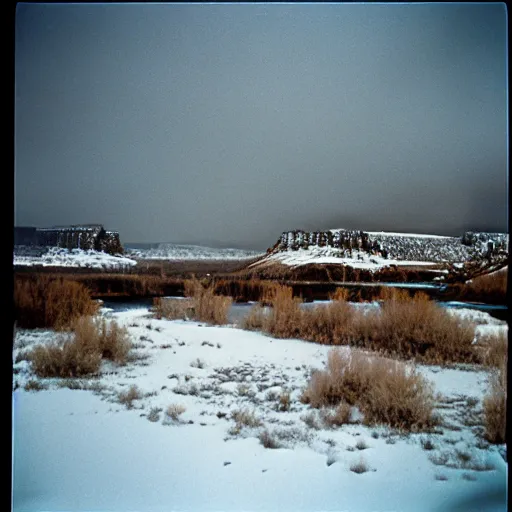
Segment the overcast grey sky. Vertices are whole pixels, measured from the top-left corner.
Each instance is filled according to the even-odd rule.
[[[15,224],[36,226],[97,222],[120,232],[122,242],[175,242],[263,249],[273,244],[283,230],[345,228],[455,234],[471,229],[508,231],[507,16],[505,4],[438,4],[18,4],[16,20],[15,77]]]

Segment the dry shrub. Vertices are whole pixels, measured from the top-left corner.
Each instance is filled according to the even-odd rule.
[[[362,396],[366,395],[370,390],[372,374],[371,367],[372,361],[362,353],[354,351],[346,354],[336,350],[331,350],[328,355],[327,367],[325,371],[313,371],[310,382],[303,395],[303,401],[315,408],[319,408],[327,406],[335,406],[342,402],[346,402],[351,405],[356,405]]]
[[[275,287],[273,298],[271,299],[272,309],[265,318],[263,327],[264,331],[278,338],[293,338],[300,337],[301,331],[301,327],[302,311],[299,305],[302,301],[297,298],[293,298],[293,291],[291,287],[279,285]]]
[[[175,421],[178,421],[180,415],[184,413],[186,411],[186,407],[180,404],[173,404],[169,405],[166,411],[166,415],[170,418]]]
[[[250,411],[246,409],[240,409],[242,410],[237,410],[233,412],[231,417],[235,422],[237,427],[241,428],[245,426],[252,428],[258,427],[262,425],[262,421],[255,415],[255,413]]]
[[[283,391],[280,396],[279,398],[279,402],[277,406],[277,410],[282,412],[290,410],[291,404],[291,396],[289,391]]]
[[[153,314],[156,319],[160,319],[164,318],[170,320],[180,319],[185,320],[193,316],[194,308],[193,300],[189,299],[158,298],[157,298],[153,299]]]
[[[82,317],[73,321],[72,326],[73,332],[62,334],[54,344],[40,345],[34,348],[30,354],[30,358],[34,372],[41,377],[77,377],[98,372],[102,357],[120,364],[125,364],[130,347],[127,330],[122,328],[114,321],[108,322],[104,319],[94,319],[90,317]]]
[[[198,321],[216,325],[222,325],[228,323],[228,315],[232,302],[232,298],[214,295],[215,286],[207,283],[205,287],[199,280],[195,279],[185,280],[185,296],[192,297],[193,305],[193,319]]]
[[[436,422],[433,412],[433,390],[421,374],[417,372],[415,368],[407,368],[404,364],[393,361],[388,361],[375,369],[377,374],[371,389],[371,393],[366,397],[362,409],[367,424],[384,423],[397,428],[415,431],[432,427]]]
[[[14,288],[14,299],[16,314],[16,319],[18,327],[33,328],[44,327],[48,328],[63,329],[67,327],[77,318],[81,316],[95,314],[98,309],[98,304],[91,300],[88,289],[81,284],[73,281],[38,274],[28,279],[16,278]]]
[[[353,472],[357,474],[368,472],[370,469],[368,465],[365,460],[361,457],[359,461],[351,464],[350,469]]]
[[[488,394],[483,400],[484,414],[485,438],[492,443],[500,444],[506,442],[506,419],[507,397],[507,371],[508,357],[506,357],[498,368],[494,369],[490,378],[490,389]]]
[[[411,297],[405,292],[393,290],[390,298],[382,303],[380,311],[367,314],[365,320],[371,328],[366,334],[365,346],[375,350],[382,350],[408,358],[414,358],[429,363],[466,362],[477,362],[477,356],[472,345],[475,334],[474,326],[470,323],[453,316],[428,298],[425,294],[419,293]]]
[[[481,349],[481,356],[483,364],[490,367],[497,368],[501,367],[504,361],[508,359],[508,341],[506,333],[502,332],[498,332],[500,333],[483,336],[479,341],[479,345]]]
[[[320,428],[320,424],[318,423],[316,414],[312,411],[307,414],[302,416],[301,418],[308,427],[317,430],[321,429]]]
[[[340,300],[335,300],[329,304],[301,310],[300,327],[300,337],[307,340],[319,343],[336,345],[354,342],[358,337],[356,330],[355,332],[357,313],[351,305],[344,301]]]
[[[160,412],[163,410],[160,408],[154,407],[150,409],[150,411],[147,416],[147,419],[152,422],[155,422],[159,421],[160,417]]]
[[[281,443],[267,430],[265,429],[260,433],[259,438],[261,444],[266,448],[273,449],[277,449],[282,447]]]
[[[345,353],[340,351],[330,350],[328,358],[326,371],[318,371],[313,374],[302,399],[316,408],[344,403],[357,406],[363,412],[366,425],[382,423],[405,430],[417,430],[427,428],[433,425],[435,421],[433,414],[433,391],[428,382],[413,368],[409,368],[402,363],[378,357],[371,357],[359,352]]]
[[[201,294],[203,289],[204,289],[203,285],[199,279],[193,277],[184,281],[184,293],[185,297],[195,298],[197,296]]]
[[[190,365],[192,367],[200,369],[204,369],[206,365],[206,364],[202,359],[198,358],[197,358],[191,362]]]
[[[94,350],[81,346],[73,341],[66,341],[62,345],[57,343],[49,345],[40,345],[34,348],[31,355],[33,372],[40,377],[78,377],[93,374],[99,371],[101,360],[101,354]]]
[[[195,319],[198,321],[204,322],[215,325],[223,325],[228,323],[228,315],[232,302],[232,297],[215,296],[213,288],[203,289],[203,292],[198,296],[194,297],[195,304],[194,313]]]
[[[102,358],[108,359],[119,364],[125,364],[131,347],[131,343],[129,339],[129,335],[127,329],[121,326],[114,320],[108,321],[104,318],[100,318],[93,320],[89,317],[81,317],[74,324],[75,339],[80,340],[81,334],[80,330],[85,326],[93,323],[93,328],[91,334],[93,337],[97,337]],[[85,330],[90,329],[88,326]]]
[[[143,395],[140,390],[136,385],[132,385],[128,390],[124,392],[120,392],[118,395],[118,401],[129,409],[133,409],[133,402],[136,400],[141,399]]]

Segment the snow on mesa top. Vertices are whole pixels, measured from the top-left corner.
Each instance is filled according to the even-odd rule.
[[[508,233],[483,233],[467,232],[461,237],[455,237],[427,234],[416,234],[389,232],[366,232],[358,230],[332,229],[327,231],[307,232],[300,230],[283,232],[277,243],[268,251],[266,256],[250,267],[274,263],[280,263],[292,266],[311,264],[343,264],[362,269],[376,269],[391,265],[427,265],[443,263],[463,263],[497,255],[508,254]]]

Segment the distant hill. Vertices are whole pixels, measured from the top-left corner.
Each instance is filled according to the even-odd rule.
[[[168,243],[161,243],[157,244],[125,244],[125,252],[128,257],[147,260],[151,259],[158,260],[180,261],[187,260],[250,260],[262,255],[262,252],[231,248],[224,249],[200,246]]]

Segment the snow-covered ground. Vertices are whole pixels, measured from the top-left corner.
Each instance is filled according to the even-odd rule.
[[[17,511],[48,510],[170,511],[177,510],[295,510],[379,511],[506,510],[507,465],[497,447],[489,447],[478,437],[478,416],[488,384],[488,372],[421,366],[420,371],[434,383],[439,401],[439,412],[443,417],[442,434],[412,434],[403,437],[385,427],[366,427],[358,423],[332,429],[309,427],[302,418],[313,410],[298,400],[313,368],[323,368],[330,347],[296,340],[280,340],[231,327],[211,327],[195,322],[156,320],[150,317],[147,307],[115,313],[105,308],[101,311],[128,328],[138,359],[122,367],[104,362],[100,377],[80,380],[36,379],[22,353],[39,343],[49,343],[56,335],[46,330],[18,330],[14,346],[13,438],[13,508]],[[239,409],[253,412],[263,425],[236,432],[231,414]],[[118,393],[136,384],[143,395],[130,410],[118,402]],[[257,434],[265,428],[281,441],[282,449],[267,449],[261,445]],[[507,330],[506,324],[477,311],[481,327]],[[277,411],[280,392],[289,390],[292,404],[289,411]],[[176,421],[164,414],[170,404],[182,405],[186,408]],[[358,475],[350,470],[350,465],[364,460],[370,471]],[[30,380],[48,389],[36,392],[22,389]],[[435,449],[426,451],[421,443],[430,438]],[[451,314],[476,315],[473,310],[453,310]],[[90,390],[62,388],[63,383]],[[360,440],[367,448],[355,448]],[[148,421],[152,408],[155,421]]]
[[[402,260],[390,259],[370,254],[364,251],[353,251],[352,257],[347,257],[343,255],[343,251],[339,249],[331,247],[322,247],[312,246],[308,249],[300,249],[292,251],[275,252],[270,255],[261,262],[256,262],[253,266],[260,265],[263,261],[269,263],[273,262],[293,266],[297,266],[309,264],[342,264],[360,269],[377,270],[391,265],[422,266],[435,266],[436,262]]]
[[[189,260],[228,260],[251,259],[263,254],[259,252],[232,248],[213,248],[194,245],[183,245],[167,243],[161,243],[156,248],[146,249],[135,248],[128,246],[126,248],[126,254],[132,257],[143,259],[152,259],[176,261]]]
[[[37,250],[24,250],[15,251],[13,255],[13,265],[26,266],[32,266],[36,265],[47,266],[70,267],[79,267],[109,269],[128,267],[136,265],[136,260],[120,255],[114,256],[101,251],[74,249],[70,250],[64,248],[54,247]]]

